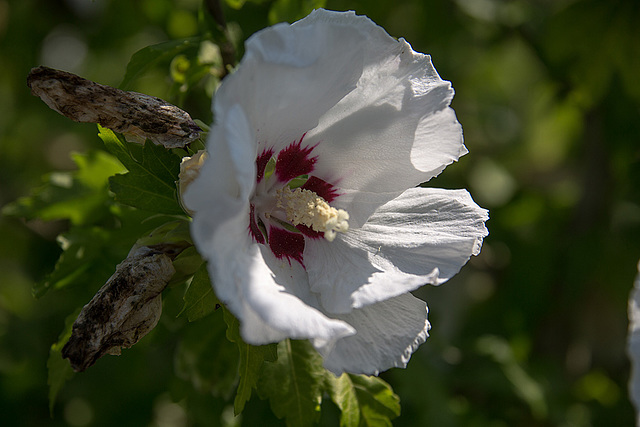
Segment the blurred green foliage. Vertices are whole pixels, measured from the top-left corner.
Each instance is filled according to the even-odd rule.
[[[628,362],[625,355],[626,305],[640,255],[640,23],[640,3],[633,0],[537,0],[328,0],[325,7],[366,14],[394,36],[406,38],[417,51],[429,53],[442,77],[452,81],[457,93],[453,102],[470,152],[428,185],[451,188],[469,188],[479,205],[490,209],[489,231],[481,254],[446,285],[418,290],[430,306],[431,337],[415,354],[406,370],[394,369],[382,375],[400,396],[402,411],[394,426],[591,426],[633,425],[633,410],[627,398]],[[208,124],[211,119],[209,100],[221,75],[206,76],[206,70],[224,63],[231,46],[240,57],[244,38],[271,23],[299,18],[323,2],[299,0],[226,0],[223,6],[229,29],[221,34],[210,21],[199,0],[0,0],[0,206],[6,205],[41,185],[43,173],[65,193],[65,182],[87,187],[83,216],[66,221],[51,213],[51,221],[0,217],[0,408],[3,424],[31,426],[52,425],[91,426],[282,425],[255,392],[238,419],[221,399],[232,386],[216,346],[233,346],[224,337],[222,313],[217,311],[191,324],[178,315],[183,305],[183,287],[166,290],[161,324],[146,338],[119,357],[105,357],[86,372],[73,377],[60,392],[52,419],[49,415],[46,359],[69,314],[91,298],[138,235],[117,244],[105,238],[105,251],[81,272],[76,283],[35,300],[31,292],[46,283],[60,252],[56,236],[63,231],[73,245],[73,227],[130,217],[91,196],[91,170],[118,167],[95,153],[103,146],[93,125],[74,123],[48,109],[40,100],[30,95],[25,80],[30,67],[45,65],[70,71],[99,82],[166,98]],[[176,47],[172,55],[139,57],[148,66],[141,75],[126,75],[126,67],[133,53],[163,41]],[[320,423],[337,425],[339,410],[326,398]],[[220,44],[192,44],[181,40],[201,36],[204,29]]]

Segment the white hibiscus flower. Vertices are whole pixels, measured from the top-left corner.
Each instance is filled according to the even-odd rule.
[[[449,106],[454,93],[449,82],[441,80],[427,55],[414,52],[406,40],[393,38],[366,17],[348,13],[317,10],[295,24],[279,24],[256,33],[246,42],[246,53],[235,73],[224,79],[213,104],[215,120],[206,146],[210,156],[183,197],[187,207],[193,212],[192,234],[196,245],[207,261],[216,294],[239,320],[244,341],[256,345],[291,339],[309,339],[324,358],[325,367],[337,374],[344,372],[374,374],[392,367],[404,367],[417,347],[427,339],[429,327],[426,304],[409,293],[426,283],[441,284],[456,274],[472,255],[478,255],[486,229],[487,211],[476,205],[466,191],[417,188],[467,152],[454,111]]]

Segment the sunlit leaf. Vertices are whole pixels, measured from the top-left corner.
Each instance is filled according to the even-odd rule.
[[[191,66],[191,62],[186,55],[179,55],[174,57],[170,64],[170,74],[173,81],[177,83],[181,84],[185,83],[186,79],[186,75],[189,70]]]
[[[387,383],[378,377],[361,375],[343,374],[337,378],[331,374],[327,374],[327,382],[329,393],[333,402],[340,408],[341,412],[340,426],[344,427],[371,426],[392,426],[391,420],[400,415],[400,405],[398,397]]]
[[[360,422],[360,409],[358,400],[354,386],[348,373],[336,378],[332,373],[327,373],[327,379],[329,394],[333,402],[337,405],[341,412],[340,423],[340,427],[354,426],[358,426]]]
[[[225,0],[225,3],[230,7],[235,9],[239,9],[245,4],[246,0]]]
[[[319,419],[322,399],[325,371],[323,367],[321,357],[308,341],[296,341],[287,339],[278,344],[278,361],[265,363],[259,380],[257,389],[261,398],[268,398],[272,410],[277,417],[285,419],[287,425],[292,427],[313,425]]]
[[[108,177],[125,170],[121,163],[111,155],[102,151],[92,151],[86,154],[72,154],[73,159],[79,169],[71,172],[56,172],[45,176],[43,185],[33,191],[31,195],[19,199],[3,208],[3,214],[30,219],[38,218],[47,221],[51,220],[68,219],[72,224],[81,225],[89,224],[103,217],[111,198],[107,190]]]
[[[576,382],[575,389],[575,393],[581,400],[585,401],[594,400],[605,406],[613,406],[621,397],[621,391],[615,382],[604,372],[598,370],[594,370],[587,373]]]

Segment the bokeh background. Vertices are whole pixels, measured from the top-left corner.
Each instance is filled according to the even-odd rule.
[[[471,260],[459,275],[441,287],[424,287],[416,293],[430,304],[431,338],[416,352],[406,370],[395,369],[383,374],[402,400],[402,415],[393,422],[398,426],[631,426],[635,421],[627,390],[629,364],[625,352],[628,298],[640,258],[640,23],[640,2],[633,0],[315,0],[223,0],[230,33],[237,42],[271,23],[299,18],[314,5],[366,14],[394,36],[406,38],[416,50],[431,54],[437,70],[457,89],[453,105],[462,124],[469,153],[428,185],[469,189],[479,205],[490,209],[489,233],[480,256]],[[189,328],[177,317],[180,296],[166,298],[163,319],[151,335],[119,357],[105,357],[86,372],[71,379],[59,395],[52,419],[49,414],[46,364],[50,345],[55,342],[67,315],[91,297],[99,283],[49,293],[37,300],[31,290],[52,268],[60,250],[55,236],[69,226],[63,221],[28,221],[0,216],[0,423],[9,426],[103,426],[284,425],[271,414],[267,403],[254,396],[240,420],[214,396],[215,384],[198,370],[180,368],[175,355],[181,339],[196,340],[210,328],[206,322]],[[203,23],[201,0],[0,0],[0,207],[40,186],[43,174],[75,167],[68,154],[102,147],[94,126],[70,121],[52,111],[30,93],[24,81],[30,68],[41,64],[70,71],[104,84],[119,86],[132,53],[148,45],[198,35]],[[171,100],[205,122],[212,120],[207,95],[214,87],[181,82],[175,58],[165,58],[132,84],[132,89]],[[335,426],[337,410],[329,401],[323,405],[323,424]]]

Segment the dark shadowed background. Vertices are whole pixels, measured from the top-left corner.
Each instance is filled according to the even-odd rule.
[[[459,275],[441,287],[423,287],[416,294],[428,302],[432,327],[430,339],[416,352],[406,370],[394,369],[382,375],[401,398],[402,415],[393,422],[398,426],[630,426],[635,421],[626,391],[630,365],[625,354],[627,300],[640,258],[640,30],[640,2],[588,0],[377,0],[347,1],[275,0],[229,0],[223,2],[230,31],[238,42],[271,23],[299,18],[305,9],[317,6],[366,14],[395,37],[404,37],[418,51],[431,54],[438,72],[456,88],[454,104],[470,153],[427,185],[469,189],[477,203],[490,210],[489,232],[480,256],[471,260]],[[51,271],[61,250],[55,237],[69,226],[66,222],[0,217],[0,418],[6,426],[94,426],[283,425],[272,415],[267,403],[254,396],[239,419],[214,396],[215,384],[174,360],[181,341],[205,336],[215,318],[187,327],[179,314],[179,289],[165,298],[164,314],[156,330],[120,357],[107,356],[86,372],[73,377],[60,392],[52,419],[48,410],[47,363],[49,348],[64,326],[65,317],[90,298],[102,283],[73,286],[34,299],[31,289]],[[202,21],[200,0],[0,0],[0,207],[40,186],[42,174],[75,168],[69,153],[102,148],[94,125],[74,123],[52,111],[30,93],[25,80],[30,67],[43,65],[66,70],[104,84],[120,86],[131,54],[148,45],[197,35]],[[180,80],[180,62],[169,56],[132,83],[131,89],[168,99],[207,123],[211,120],[208,95],[212,89]],[[329,401],[323,405],[323,425],[335,425],[337,410]]]

